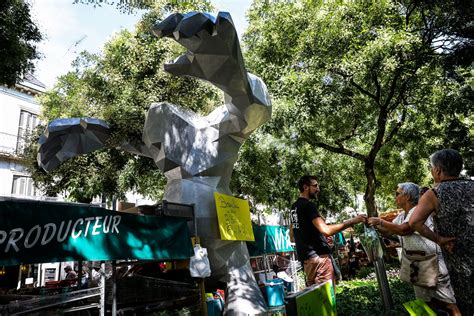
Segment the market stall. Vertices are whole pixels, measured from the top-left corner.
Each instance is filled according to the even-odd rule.
[[[193,302],[200,301],[200,291],[193,280],[176,281],[171,279],[165,279],[172,273],[157,269],[158,274],[150,276],[143,272],[118,275],[117,270],[124,266],[126,270],[143,262],[171,263],[171,267],[182,261],[188,261],[193,252],[188,222],[193,220],[193,211],[192,206],[160,204],[147,209],[153,213],[146,216],[142,213],[132,214],[117,212],[85,204],[63,203],[7,198],[1,198],[0,203],[0,268],[7,272],[0,276],[0,310],[2,314],[18,314],[35,311],[58,311],[58,306],[66,310],[76,310],[79,305],[97,308],[104,314],[106,309],[113,310],[121,306],[125,308],[149,307],[154,304],[156,308],[166,308],[164,301],[184,301],[191,297]],[[40,264],[47,265],[56,262],[67,262],[79,268],[77,279],[57,281],[62,265],[41,269]],[[96,272],[100,274],[100,281],[96,286],[84,288],[82,266],[91,266],[92,262],[99,265]],[[18,286],[12,289],[12,277],[17,280]],[[7,271],[19,271],[16,277]],[[140,290],[146,287],[149,294]],[[125,293],[123,289],[128,289],[129,293]],[[183,306],[175,304],[170,307]],[[173,212],[168,211],[175,206]]]
[[[296,285],[297,273],[299,263],[295,260],[294,249],[292,246],[289,235],[289,228],[282,226],[258,225],[252,225],[255,241],[247,241],[247,245],[254,274],[260,285],[270,307],[276,306],[285,304],[282,297],[281,301],[278,296],[282,296],[282,292],[274,294],[276,286],[280,286],[286,293],[298,290]],[[273,294],[274,298],[270,298]]]

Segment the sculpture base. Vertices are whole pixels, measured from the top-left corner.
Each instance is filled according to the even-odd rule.
[[[241,241],[226,241],[214,239],[201,239],[201,244],[208,250],[208,254],[211,264],[212,273],[211,277],[227,284],[225,312],[226,315],[253,315],[262,313],[266,311],[266,303],[256,281],[251,267],[247,248],[245,242]]]

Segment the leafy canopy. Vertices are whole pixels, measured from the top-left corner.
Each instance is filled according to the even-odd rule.
[[[0,64],[0,85],[5,85],[12,86],[23,78],[26,73],[34,71],[34,61],[41,56],[35,44],[41,41],[42,37],[39,29],[33,22],[30,15],[30,6],[25,0],[4,0],[0,2],[0,56],[2,56],[2,61]]]
[[[324,2],[302,1],[298,2],[255,2],[249,14],[250,25],[245,37],[247,48],[247,62],[250,70],[263,77],[275,99],[275,109],[272,122],[267,127],[267,132],[295,149],[308,146],[355,159],[358,163],[348,164],[346,158],[335,163],[336,170],[350,170],[354,178],[365,177],[365,204],[370,215],[376,215],[375,192],[381,192],[379,204],[393,199],[390,194],[397,182],[411,181],[421,183],[427,181],[427,171],[420,167],[434,149],[451,145],[463,151],[472,140],[464,138],[472,123],[470,107],[463,107],[470,102],[467,83],[447,75],[443,66],[445,61],[434,45],[435,37],[428,37],[421,9],[398,1],[379,1],[370,3],[352,2]],[[347,191],[351,185],[359,192],[364,190],[356,182],[344,185]],[[306,157],[302,156],[299,169],[291,169],[301,175]],[[450,131],[455,138],[447,142],[443,135]],[[325,169],[321,162],[314,167]]]

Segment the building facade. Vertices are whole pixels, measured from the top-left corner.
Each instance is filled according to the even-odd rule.
[[[36,99],[36,97],[45,92],[46,86],[31,75],[27,75],[22,82],[17,84],[11,88],[0,86],[0,109],[1,109],[0,122],[0,196],[27,197],[34,197],[40,195],[38,191],[34,186],[31,178],[27,172],[21,158],[21,154],[23,150],[25,139],[28,135],[39,123],[40,106]]]

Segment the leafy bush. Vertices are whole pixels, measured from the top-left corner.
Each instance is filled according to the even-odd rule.
[[[370,274],[374,272],[374,268],[368,267],[363,267],[359,269],[356,274],[356,278],[360,279],[368,277]]]
[[[413,288],[411,285],[403,282],[397,277],[389,277],[389,283],[394,305],[394,310],[384,314],[384,309],[376,279],[372,279],[345,281],[340,282],[337,287],[336,298],[337,309],[338,315],[342,315],[346,316],[355,315],[359,316],[362,315],[408,315],[402,304],[408,301],[415,299]]]

